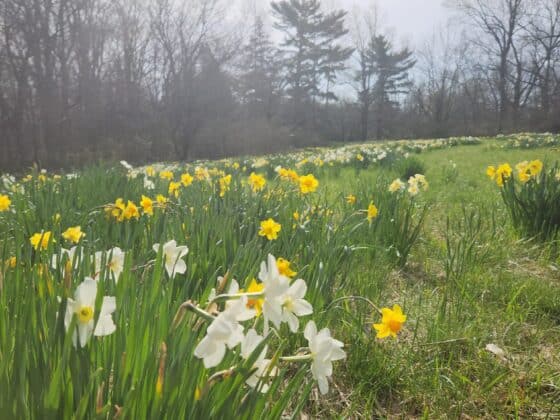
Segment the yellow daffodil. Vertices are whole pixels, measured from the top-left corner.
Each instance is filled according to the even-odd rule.
[[[262,312],[262,307],[264,302],[264,298],[249,298],[247,301],[247,307],[255,310],[258,317]],[[247,293],[259,293],[263,292],[264,288],[264,283],[259,283],[253,278],[247,289]]]
[[[152,177],[155,175],[155,171],[153,167],[154,166],[147,166],[145,170],[147,176]]]
[[[156,200],[159,206],[163,208],[165,208],[168,202],[168,198],[167,198],[161,194],[159,194],[156,196]]]
[[[10,198],[6,195],[1,195],[0,193],[0,212],[4,212],[8,210],[11,204],[11,202]]]
[[[72,242],[77,244],[85,235],[85,233],[81,231],[81,227],[80,226],[76,226],[74,227],[69,227],[66,231],[62,233],[62,237],[68,241]]]
[[[285,276],[291,278],[297,274],[297,272],[293,271],[291,268],[291,262],[283,258],[278,258],[276,261],[277,267],[280,274]]]
[[[30,242],[34,249],[36,250],[40,249],[44,250],[47,249],[52,233],[49,231],[45,231],[47,232],[36,233],[30,238]],[[55,242],[54,239],[53,242]]]
[[[12,269],[16,267],[17,263],[17,258],[15,256],[11,256],[6,262],[6,265]]]
[[[248,181],[251,188],[253,192],[258,192],[265,188],[266,182],[265,178],[261,175],[254,172],[252,172],[249,177]]]
[[[210,178],[210,174],[207,168],[201,167],[196,167],[195,170],[195,175],[196,179],[200,181],[204,180],[208,180]]]
[[[370,223],[371,223],[373,219],[375,219],[378,215],[378,210],[374,203],[372,202],[370,202],[370,203],[367,210],[367,218]]]
[[[296,171],[295,171],[291,169],[280,168],[278,173],[280,177],[284,180],[295,182],[299,181],[299,176]]]
[[[141,199],[140,204],[143,210],[143,213],[149,215],[149,216],[153,216],[153,200],[146,196],[142,195]]]
[[[259,236],[264,236],[269,240],[276,240],[281,229],[281,225],[275,221],[271,217],[270,219],[265,220],[260,223],[260,227]]]
[[[138,208],[133,202],[129,200],[122,214],[122,217],[127,220],[134,218],[139,219],[140,215]]]
[[[160,173],[159,175],[161,179],[170,181],[174,179],[174,173],[168,170],[165,170],[161,172]]]
[[[512,173],[512,169],[510,165],[508,163],[504,163],[504,164],[499,165],[495,173],[495,181],[496,183],[499,187],[503,187],[504,183],[505,180],[510,178]]]
[[[353,205],[356,203],[357,199],[355,195],[351,194],[349,194],[345,199],[348,204]]]
[[[108,216],[108,217],[112,217],[118,221],[122,221],[124,218],[124,212],[126,207],[122,198],[117,198],[114,204],[110,204],[105,207],[105,210]]]
[[[399,305],[395,304],[392,309],[388,308],[382,308],[382,318],[381,323],[377,324],[373,324],[373,327],[377,332],[376,338],[385,338],[391,336],[396,338],[397,334],[401,329],[403,325],[407,318],[403,313],[401,308]]]
[[[300,176],[299,179],[299,185],[300,191],[302,194],[306,194],[314,192],[318,188],[319,184],[319,181],[311,174],[307,174],[309,175]]]
[[[232,178],[231,175],[227,175],[220,178],[219,180],[220,194],[219,192],[220,197],[224,197],[225,193],[229,190]]]
[[[543,164],[542,161],[538,160],[534,160],[529,163],[528,167],[531,174],[531,176],[535,177],[540,174],[543,168]]]
[[[171,181],[168,188],[168,193],[170,196],[173,195],[176,197],[180,196],[179,195],[181,184],[181,183]]]
[[[185,188],[191,185],[194,179],[189,173],[185,173],[181,175],[181,182]]]
[[[393,193],[404,190],[405,186],[405,183],[399,179],[397,178],[390,184],[389,189],[390,192]]]

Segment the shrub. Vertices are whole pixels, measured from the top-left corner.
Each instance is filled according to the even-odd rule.
[[[552,167],[545,169],[542,162],[538,160],[519,162],[515,167],[515,171],[506,163],[496,167],[490,166],[487,171],[488,176],[500,187],[501,195],[511,218],[513,226],[522,236],[545,241],[556,238],[560,225],[560,174],[557,163]]]
[[[415,157],[409,157],[399,162],[397,167],[400,178],[407,180],[417,174],[425,174],[425,167],[423,163],[419,159]]]

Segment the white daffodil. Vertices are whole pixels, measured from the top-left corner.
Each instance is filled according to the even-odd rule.
[[[283,314],[283,298],[290,287],[289,282],[289,278],[280,274],[278,270],[275,257],[270,254],[268,256],[268,263],[262,262],[258,276],[264,286],[263,292],[264,294],[264,300],[262,309],[265,321],[265,335],[269,320],[278,328],[284,319]]]
[[[111,315],[116,309],[116,304],[115,297],[109,296],[104,296],[97,323],[94,327],[95,302],[97,294],[97,282],[91,278],[86,278],[77,288],[73,299],[69,298],[68,299],[64,323],[67,331],[70,326],[73,316],[76,315],[77,321],[76,328],[73,333],[73,341],[75,348],[79,342],[81,348],[87,344],[92,334],[96,336],[104,336],[112,334],[116,329]]]
[[[129,171],[133,170],[133,166],[128,163],[127,161],[123,160],[121,160],[120,163],[123,167]]]
[[[207,334],[196,347],[194,353],[196,357],[203,359],[204,366],[207,368],[215,367],[222,361],[227,347],[231,349],[238,345],[244,339],[243,328],[238,321],[244,321],[252,318],[256,316],[256,312],[247,308],[247,297],[244,296],[239,299],[233,300],[226,308],[226,309],[215,318],[207,329]]]
[[[262,262],[259,274],[259,278],[263,283],[264,287],[263,291],[264,295],[263,312],[265,319],[265,326],[268,320],[269,320],[278,328],[282,322],[287,322],[291,331],[296,332],[299,326],[298,316],[308,315],[312,313],[313,309],[310,303],[303,299],[306,293],[307,287],[305,281],[301,279],[296,280],[291,286],[289,277],[279,274],[275,257],[269,254],[268,259],[268,264]]]
[[[107,258],[107,267],[110,273],[114,275],[115,282],[117,283],[122,272],[124,268],[124,264],[125,254],[119,247],[115,247],[106,252]],[[104,252],[100,251],[95,253],[95,268],[97,271],[96,278],[98,277],[101,271],[101,264],[103,257]]]
[[[299,327],[299,321],[298,317],[308,315],[313,313],[313,308],[310,303],[303,299],[306,293],[307,287],[305,281],[301,279],[297,279],[289,288],[285,294],[281,297],[283,313],[282,314],[283,320],[287,322],[291,331],[295,333]]]
[[[144,178],[144,188],[145,188],[149,190],[153,190],[155,187],[155,183],[151,180],[147,178]]]
[[[266,359],[267,347],[265,346],[253,365],[254,372],[246,381],[247,385],[253,388],[257,387],[261,378],[267,375],[274,376],[278,373],[276,368],[270,369],[271,359]],[[254,329],[250,329],[245,336],[241,344],[241,357],[247,361],[265,337],[258,335]],[[268,391],[269,385],[263,383],[260,387],[260,391],[264,393]]]
[[[186,265],[185,261],[180,258],[184,257],[188,252],[188,246],[177,246],[176,240],[171,240],[163,245],[163,259],[167,273],[172,279],[176,273],[183,274],[186,270]],[[157,254],[161,246],[160,244],[154,244],[153,249]]]
[[[58,267],[58,263],[63,261],[65,254],[67,257],[67,264],[73,264],[74,258],[77,248],[78,247],[73,247],[69,249],[61,248],[60,257],[57,255],[53,255],[51,261],[51,267],[56,270]]]
[[[344,359],[347,355],[342,349],[343,343],[331,337],[329,328],[325,328],[318,332],[314,321],[309,321],[306,326],[304,332],[304,337],[308,340],[308,344],[311,354],[312,361],[311,370],[313,377],[318,382],[320,393],[327,394],[329,386],[327,377],[332,376],[332,362],[338,360]]]

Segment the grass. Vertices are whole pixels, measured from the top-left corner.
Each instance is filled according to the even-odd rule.
[[[243,183],[252,169],[243,170],[252,160],[239,159],[239,170],[226,163],[207,163],[234,175],[230,191],[219,197],[216,183],[196,182],[152,217],[121,223],[106,219],[102,206],[120,197],[138,202],[142,194],[167,193],[167,183],[155,178],[155,191],[145,189],[142,176],[130,179],[121,168],[89,168],[73,179],[39,181],[37,173],[18,193],[9,192],[14,212],[0,212],[0,262],[16,255],[17,267],[0,270],[0,385],[0,408],[7,418],[94,418],[120,415],[125,418],[198,418],[307,416],[315,418],[370,417],[431,418],[554,418],[560,416],[560,261],[554,243],[539,243],[521,238],[512,225],[497,188],[485,175],[487,165],[541,158],[548,166],[560,159],[560,151],[553,146],[524,149],[506,147],[508,139],[484,139],[480,144],[460,145],[412,153],[411,166],[424,168],[430,187],[412,200],[404,194],[398,201],[386,187],[408,167],[400,152],[375,164],[364,148],[365,163],[303,164],[298,173],[314,172],[321,183],[317,192],[301,197],[289,183],[275,179],[271,168],[282,162],[290,168],[303,157],[274,157],[256,172],[267,174],[267,189],[255,194]],[[306,299],[314,305],[314,315],[301,319],[300,328],[312,317],[320,328],[329,327],[333,336],[345,343],[346,359],[335,363],[329,394],[320,395],[305,364],[279,363],[280,375],[271,380],[271,388],[264,396],[243,384],[251,369],[240,368],[209,385],[210,375],[240,363],[231,352],[217,369],[206,370],[192,351],[205,333],[205,323],[188,312],[175,324],[180,305],[186,301],[205,302],[219,275],[235,277],[243,288],[258,273],[259,265],[269,252],[289,259],[308,286]],[[114,335],[93,339],[84,349],[75,349],[62,323],[65,299],[92,269],[86,257],[69,274],[49,268],[51,255],[67,244],[60,235],[68,226],[80,225],[86,234],[81,246],[85,255],[119,246],[128,253],[118,285],[102,274],[99,289],[117,298]],[[152,252],[152,244],[171,239],[188,245],[187,273],[170,278],[163,270],[162,257]],[[367,299],[379,307],[402,306],[408,318],[397,339],[376,340],[371,324],[381,319]],[[284,326],[268,341],[269,355],[292,355],[307,342]],[[42,229],[51,230],[57,242],[41,253],[30,248],[28,237]],[[283,225],[278,239],[271,242],[258,235],[259,222],[271,216]],[[379,208],[379,217],[369,224],[363,211],[372,199]],[[163,393],[154,392],[163,361]],[[406,220],[413,221],[410,230],[394,230]],[[501,348],[503,355],[486,350],[488,343]],[[354,206],[344,201],[348,194],[357,196]],[[295,210],[303,217],[297,222],[292,218]],[[420,229],[418,237],[412,234],[416,222]],[[310,158],[323,152],[309,151]]]

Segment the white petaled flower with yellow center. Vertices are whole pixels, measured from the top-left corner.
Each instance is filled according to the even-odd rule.
[[[171,240],[164,244],[162,252],[163,254],[163,260],[167,273],[172,278],[177,274],[184,274],[187,267],[185,261],[181,259],[188,253],[188,246],[177,246],[176,240]],[[157,253],[159,252],[161,245],[159,244],[153,244],[153,250]]]
[[[291,331],[295,333],[299,327],[299,321],[298,317],[313,314],[313,308],[311,304],[304,299],[307,289],[307,285],[303,279],[297,279],[289,288],[282,298],[283,310],[283,320],[287,322]]]
[[[244,337],[243,332],[243,327],[239,322],[254,318],[256,314],[255,311],[247,308],[248,299],[245,295],[228,303],[225,310],[218,315],[212,322],[207,329],[206,335],[197,346],[194,351],[194,355],[198,358],[203,359],[204,367],[211,368],[216,366],[222,361],[226,351],[226,347],[232,349],[242,342]]]
[[[77,288],[73,299],[68,297],[64,323],[67,332],[72,322],[72,318],[76,315],[76,326],[73,332],[72,340],[76,348],[79,342],[80,347],[84,347],[89,341],[92,335],[97,336],[104,336],[112,334],[116,329],[111,315],[116,309],[116,304],[115,297],[111,296],[104,296],[96,325],[94,322],[95,308],[95,304],[97,293],[97,282],[91,278],[86,278]]]
[[[317,381],[321,394],[326,394],[329,388],[328,377],[332,375],[332,362],[338,360],[344,359],[347,355],[342,349],[343,343],[331,337],[329,328],[325,328],[317,332],[317,328],[314,321],[309,321],[306,326],[304,331],[304,335],[308,342],[312,361],[311,370],[313,378]]]
[[[282,322],[287,322],[291,331],[296,332],[299,326],[299,322],[298,317],[308,315],[314,312],[310,303],[303,299],[306,293],[307,287],[304,280],[298,278],[291,286],[289,277],[280,274],[275,256],[268,254],[268,263],[262,262],[259,277],[264,286],[263,292],[264,296],[263,311],[265,319],[265,327],[269,320],[278,328]]]
[[[114,276],[115,283],[117,283],[122,272],[124,268],[124,264],[125,254],[119,247],[115,247],[105,253],[107,260],[106,259],[107,268]],[[95,269],[97,270],[96,277],[99,276],[102,267],[101,266],[104,252],[100,251],[95,253]]]

